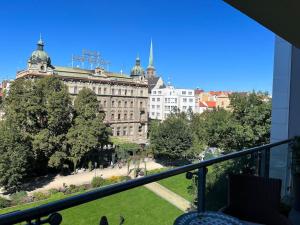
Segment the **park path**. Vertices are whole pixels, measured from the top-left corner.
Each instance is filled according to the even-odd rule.
[[[126,165],[121,168],[116,167],[114,168],[97,169],[92,171],[87,171],[71,175],[63,176],[57,175],[53,180],[39,188],[37,188],[33,191],[29,192],[30,193],[40,191],[46,191],[52,188],[62,188],[63,184],[68,185],[68,186],[72,184],[75,185],[90,184],[93,177],[96,176],[101,176],[104,178],[108,178],[114,176],[123,176],[127,175],[127,167]],[[156,169],[163,168],[163,166],[153,161],[148,161],[147,164],[147,170],[151,170]],[[141,169],[144,165],[145,164],[141,164]],[[131,165],[131,170],[134,166],[135,165]]]
[[[154,183],[151,183],[144,185],[146,188],[153,192],[160,197],[164,199],[179,209],[185,212],[187,212],[190,207],[191,207],[191,203],[182,197],[163,186],[156,182],[152,182]]]

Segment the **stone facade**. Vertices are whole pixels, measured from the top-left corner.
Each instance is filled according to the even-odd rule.
[[[148,82],[145,78],[143,69],[139,65],[139,59],[137,59],[136,64],[132,70],[130,77],[123,74],[108,72],[101,68],[90,70],[76,68],[53,66],[51,64],[50,58],[43,49],[44,44],[41,39],[38,43],[38,49],[32,53],[32,55],[28,61],[28,68],[17,73],[17,79],[23,78],[27,78],[31,79],[41,77],[50,76],[54,76],[59,78],[68,86],[69,92],[74,100],[76,96],[82,88],[89,88],[95,92],[99,101],[99,107],[105,114],[105,123],[111,127],[113,132],[113,136],[118,136],[125,139],[139,143],[144,143],[147,137],[148,123],[147,109],[148,103]]]

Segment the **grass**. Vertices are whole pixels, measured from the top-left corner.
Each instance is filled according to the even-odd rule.
[[[121,214],[125,219],[125,224],[132,225],[139,225],[143,224],[148,225],[172,225],[176,217],[177,217],[183,213],[175,207],[143,187],[133,189],[98,200],[93,201],[82,205],[61,211],[63,218],[63,223],[61,224],[67,225],[71,224],[78,225],[99,224],[100,217],[104,215],[108,218],[110,224],[118,224],[120,216]],[[0,210],[0,214],[23,209],[29,208],[62,198],[62,196],[54,195],[54,197],[41,202],[29,204],[11,208]]]
[[[192,181],[187,179],[186,179],[185,175],[187,174],[183,173],[175,176],[158,181],[158,183],[162,185],[172,191],[189,201],[193,201],[192,195],[189,194],[187,188],[189,186],[190,186]],[[171,168],[160,168],[162,169],[157,169],[149,171],[147,174],[148,175],[157,173],[165,171]]]
[[[160,180],[159,183],[167,188],[172,191],[176,193],[184,198],[189,201],[191,201],[193,200],[192,195],[188,193],[187,187],[190,186],[192,181],[187,179],[186,180],[185,173],[184,174],[180,174],[163,180]]]

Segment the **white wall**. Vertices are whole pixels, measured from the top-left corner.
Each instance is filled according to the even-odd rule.
[[[284,40],[279,37],[276,37],[275,42],[274,68],[273,83],[272,108],[271,142],[274,142],[290,138],[296,135],[300,135],[300,106],[299,102],[300,96],[300,50],[294,47]],[[291,155],[287,145],[277,147],[271,151],[270,166],[270,176],[281,179],[283,183],[282,191],[282,195],[288,194],[291,183],[290,168],[290,163]]]

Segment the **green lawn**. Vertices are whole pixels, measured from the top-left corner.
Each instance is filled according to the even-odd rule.
[[[187,187],[190,186],[192,181],[185,178],[186,174],[187,173],[183,173],[175,176],[158,181],[158,183],[162,185],[172,191],[176,193],[186,199],[190,201],[194,200],[193,199],[192,197],[188,192]],[[149,171],[148,171],[147,175],[155,174],[161,172],[171,169],[172,168],[160,168],[162,169],[157,169]]]
[[[157,196],[145,188],[144,187],[140,187],[111,196],[85,204],[62,211],[63,219],[63,224],[68,225],[95,225],[99,224],[100,217],[104,215],[108,218],[110,224],[117,225],[119,221],[119,216],[122,215],[125,219],[125,224],[132,225],[139,225],[143,224],[148,225],[172,225],[176,217],[177,217],[183,213],[172,205]],[[43,202],[30,204],[12,208],[0,210],[0,214],[16,210],[33,207],[51,201],[51,199]],[[62,196],[57,196],[54,198],[59,198]]]
[[[190,183],[193,181],[186,179],[185,174],[181,174],[162,180],[160,180],[159,183],[167,188],[181,196],[186,199],[190,201],[192,201],[193,200],[191,195],[188,192],[187,187],[192,184]]]

